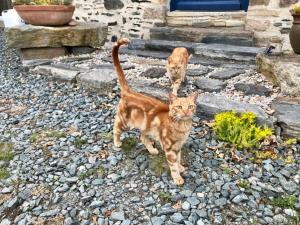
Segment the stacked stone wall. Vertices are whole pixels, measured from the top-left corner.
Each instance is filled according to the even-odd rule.
[[[149,28],[153,27],[155,24],[164,23],[165,21],[166,5],[165,1],[159,0],[90,0],[75,0],[75,4],[76,8],[75,15],[76,20],[83,21],[101,22],[109,25],[109,39],[119,38],[121,36],[126,36],[132,38],[142,38],[146,39],[149,38]]]
[[[109,27],[108,41],[124,36],[131,38],[138,38],[149,39],[149,28],[150,28],[158,24],[164,24],[166,19],[166,13],[169,9],[169,4],[170,0],[75,0],[76,9],[75,18],[80,21],[89,21],[106,23]],[[284,44],[283,48],[286,50],[290,48],[288,37],[289,30],[292,24],[292,18],[289,11],[290,7],[298,0],[250,0],[250,5],[246,20],[246,29],[249,30],[254,31],[256,43],[259,46],[265,46],[272,40],[276,41],[281,40]]]

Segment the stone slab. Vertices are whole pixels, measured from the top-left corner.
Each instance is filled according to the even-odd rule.
[[[272,107],[275,111],[275,117],[277,118],[279,126],[282,128],[282,133],[284,136],[288,136],[300,138],[300,102],[294,102],[282,101],[278,100],[280,101],[275,101],[272,103]]]
[[[259,54],[256,59],[257,71],[261,73],[271,82],[275,85],[279,86],[283,94],[294,97],[300,97],[300,56],[295,54],[291,55],[275,56],[267,56],[263,54]]]
[[[197,113],[199,117],[206,119],[213,119],[216,114],[226,111],[235,111],[239,113],[250,112],[252,112],[256,114],[258,123],[262,125],[266,124],[270,127],[273,127],[273,123],[272,121],[268,116],[263,109],[258,106],[237,101],[234,101],[227,98],[223,96],[218,96],[213,94],[207,93],[200,95],[197,100],[198,106],[198,108]]]
[[[242,29],[225,28],[203,28],[181,27],[154,27],[150,29],[150,40],[167,40],[172,41],[195,42],[199,42],[206,43],[210,44],[215,43],[227,44],[241,46],[254,46],[254,40],[252,31],[246,31]]]
[[[48,76],[49,78],[73,82],[75,81],[76,77],[80,72],[80,71],[75,68],[68,68],[63,66],[53,65],[41,65],[36,67],[32,70],[32,71],[37,74]]]
[[[23,67],[35,67],[41,65],[49,65],[53,63],[53,60],[51,59],[35,59],[31,60],[22,60],[22,63]]]
[[[233,60],[249,62],[255,62],[255,58],[257,54],[263,51],[263,49],[262,48],[252,47],[237,46],[224,44],[198,44],[194,51],[195,51],[195,54],[200,56],[213,58],[217,58]]]
[[[50,59],[58,57],[65,56],[67,53],[67,51],[65,47],[56,47],[50,48],[45,47],[41,48],[31,48],[21,49],[21,59],[23,60],[42,59]]]
[[[199,78],[194,80],[194,84],[200,89],[207,92],[219,92],[225,88],[227,84],[228,83],[219,80],[208,78]]]
[[[129,83],[130,87],[135,91],[152,97],[156,98],[167,103],[170,90],[167,88],[156,83],[156,82],[143,79],[138,79],[136,80],[130,80]]]
[[[121,48],[119,52],[120,54],[124,54],[133,55],[141,57],[146,57],[162,59],[167,59],[170,54],[167,52],[156,51],[144,50],[132,50],[125,47],[126,48]]]
[[[245,72],[244,70],[238,69],[224,69],[226,70],[222,70],[214,73],[209,76],[211,78],[223,80],[226,80],[232,78],[241,74]]]
[[[77,82],[84,87],[90,89],[97,91],[100,95],[106,95],[112,92],[114,87],[117,85],[117,77],[114,69],[110,68],[101,68],[103,69],[92,70],[81,73],[77,76]]]
[[[187,69],[186,75],[190,77],[195,77],[204,76],[208,74],[210,72],[211,72],[212,69],[208,67],[201,67],[203,68],[193,69]]]
[[[27,26],[17,26],[5,29],[6,37],[9,47],[16,48],[31,48],[44,47],[81,46],[87,46],[95,48],[98,48],[104,45],[105,41],[106,41],[108,29],[106,25],[99,23],[79,23],[78,25],[74,26],[51,27],[26,25]]]
[[[159,78],[164,77],[167,71],[166,68],[162,67],[152,67],[154,68],[150,68],[140,74],[140,76],[150,78]]]
[[[234,86],[237,91],[241,91],[246,95],[255,95],[266,96],[270,96],[272,92],[272,90],[262,85],[250,84],[241,83],[238,83],[234,84]]]
[[[174,48],[179,47],[186,47],[191,54],[193,52],[195,47],[196,47],[196,43],[180,41],[157,40],[147,40],[133,39],[135,40],[131,40],[130,44],[128,47],[129,49],[136,50],[147,49],[145,50],[163,51],[172,52]]]

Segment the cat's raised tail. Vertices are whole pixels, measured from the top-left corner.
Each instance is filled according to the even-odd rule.
[[[120,84],[121,92],[126,92],[130,89],[123,70],[121,66],[119,58],[118,53],[120,46],[124,45],[129,43],[129,39],[125,38],[122,38],[118,40],[113,47],[112,52],[113,61],[118,78]]]

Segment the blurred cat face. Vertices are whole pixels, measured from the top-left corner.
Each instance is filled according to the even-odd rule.
[[[177,74],[181,74],[182,70],[185,69],[184,66],[185,65],[183,61],[179,59],[179,60],[174,59],[170,58],[169,57],[167,67],[171,73],[175,75]]]
[[[187,120],[192,119],[192,118],[196,111],[196,102],[198,94],[195,92],[196,93],[192,93],[190,96],[182,98],[176,97],[175,95],[171,94],[170,95],[170,103],[169,107],[170,111],[170,116],[176,120]]]

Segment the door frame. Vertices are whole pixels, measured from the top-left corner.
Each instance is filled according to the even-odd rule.
[[[248,10],[249,4],[249,0],[240,0],[241,2],[241,10],[243,10],[247,12]],[[176,4],[176,0],[171,0],[170,5],[170,11],[174,11],[176,10],[175,6]],[[196,11],[198,10],[193,10]]]

